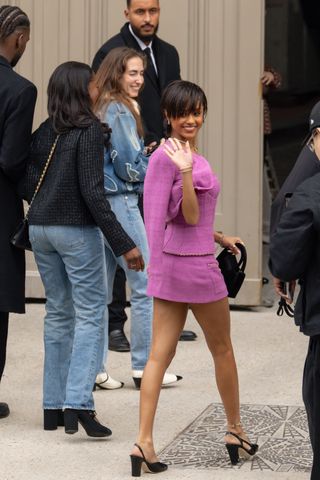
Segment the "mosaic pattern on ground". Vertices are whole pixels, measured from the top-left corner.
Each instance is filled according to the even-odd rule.
[[[303,407],[291,406],[261,405],[241,405],[242,422],[246,427],[251,442],[259,444],[259,451],[252,461],[242,462],[232,468],[224,443],[224,436],[226,428],[225,414],[221,404],[211,404],[169,445],[161,453],[161,459],[167,463],[178,467],[212,469],[226,469],[235,468],[244,471],[302,472],[310,472],[312,453],[309,440],[306,414]]]

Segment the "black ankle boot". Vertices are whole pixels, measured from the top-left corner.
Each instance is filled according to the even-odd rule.
[[[56,430],[58,426],[64,426],[64,418],[62,409],[44,409],[44,430]]]
[[[104,426],[100,424],[96,417],[96,411],[91,410],[66,409],[64,412],[64,418],[65,432],[69,434],[75,434],[78,430],[78,421],[85,430],[88,436],[95,437],[105,437],[109,436],[113,433],[109,428]]]

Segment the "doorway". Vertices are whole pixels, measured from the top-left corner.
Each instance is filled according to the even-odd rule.
[[[294,164],[300,152],[302,144],[308,130],[308,121],[310,112],[313,105],[320,100],[320,4],[319,0],[266,0],[265,43],[265,64],[270,66],[281,74],[282,80],[280,88],[269,91],[267,98],[270,109],[272,129],[269,140],[272,161],[279,186],[281,186]]]

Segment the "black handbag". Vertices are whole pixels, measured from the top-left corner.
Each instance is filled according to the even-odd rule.
[[[49,155],[42,173],[39,180],[31,201],[27,212],[24,219],[20,222],[10,240],[11,244],[20,249],[32,251],[32,246],[29,237],[29,233],[28,216],[33,202],[38,192],[43,181],[51,160],[56,147],[57,142],[60,135],[57,136],[51,149]]]
[[[235,298],[239,291],[242,285],[245,278],[245,271],[247,260],[247,255],[246,250],[243,244],[237,243],[236,245],[241,253],[239,261],[236,256],[230,252],[228,248],[224,248],[221,253],[217,256],[217,260],[219,264],[220,269],[223,275],[228,292],[228,297]]]
[[[32,251],[32,246],[30,242],[29,236],[28,223],[28,219],[24,218],[19,224],[15,232],[11,238],[11,243],[16,247],[21,249],[28,250]]]

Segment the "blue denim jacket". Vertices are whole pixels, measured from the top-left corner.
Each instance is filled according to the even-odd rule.
[[[127,193],[143,193],[143,185],[149,158],[143,154],[144,144],[143,140],[138,137],[136,126],[136,122],[131,112],[124,104],[114,101],[109,104],[103,120],[112,128],[111,141],[111,145],[105,151],[104,174],[104,184],[106,193],[111,195]]]

